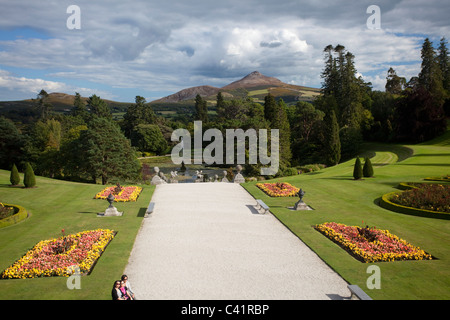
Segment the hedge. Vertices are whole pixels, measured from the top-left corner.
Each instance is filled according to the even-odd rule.
[[[24,207],[17,205],[3,203],[4,206],[13,207],[15,211],[18,211],[13,215],[8,217],[0,220],[0,228],[6,227],[17,223],[27,218],[28,217],[28,213],[26,209]]]
[[[443,219],[450,220],[450,214],[436,212],[436,211],[427,210],[404,206],[391,202],[390,199],[395,195],[400,192],[391,192],[383,195],[380,201],[380,206],[384,208],[395,212],[412,215],[417,216]]]
[[[449,178],[439,177],[428,177],[423,180],[429,181],[433,181],[446,182],[450,182],[450,179]]]

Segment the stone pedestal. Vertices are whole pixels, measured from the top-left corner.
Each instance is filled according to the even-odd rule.
[[[122,216],[123,214],[123,212],[119,212],[116,207],[109,207],[102,213],[98,213],[97,215],[102,217],[105,216]]]
[[[151,182],[151,185],[155,185],[163,184],[167,183],[163,180],[157,175],[156,175],[152,178]]]
[[[311,210],[308,205],[305,205],[307,204],[300,200],[294,205],[294,210]]]

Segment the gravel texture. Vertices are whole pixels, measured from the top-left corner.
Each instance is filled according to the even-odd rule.
[[[154,212],[147,218],[143,219],[142,225],[136,239],[125,271],[138,299],[173,300],[269,300],[314,299],[347,299],[351,297],[346,282],[326,264],[297,237],[271,214],[259,214],[254,208],[256,201],[240,184],[226,183],[181,183],[157,186],[151,201],[155,202]]]

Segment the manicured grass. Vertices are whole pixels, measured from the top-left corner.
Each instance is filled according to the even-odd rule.
[[[393,212],[382,208],[376,203],[383,194],[394,191],[400,182],[422,182],[426,176],[441,176],[450,173],[450,153],[449,134],[446,139],[442,137],[426,144],[408,146],[376,144],[366,144],[365,151],[359,156],[371,155],[376,177],[354,182],[352,175],[354,159],[318,172],[277,179],[270,181],[288,182],[305,191],[304,201],[316,210],[310,211],[292,211],[287,208],[295,204],[297,198],[270,198],[252,183],[242,185],[257,199],[262,199],[271,209],[272,213],[348,282],[359,286],[374,299],[450,299],[450,221],[446,220],[412,216]],[[367,278],[372,274],[365,273],[369,265],[358,261],[345,251],[314,229],[313,225],[328,222],[334,222],[362,226],[362,221],[370,226],[385,229],[430,253],[439,259],[428,261],[402,261],[373,263],[381,269],[381,289],[369,290],[366,285]]]
[[[88,276],[81,276],[81,290],[69,290],[66,285],[67,278],[63,277],[40,278],[17,280],[4,279],[0,281],[0,299],[111,299],[111,291],[114,280],[119,279],[125,269],[136,236],[141,224],[144,213],[153,192],[155,186],[143,186],[143,191],[136,202],[114,203],[118,210],[124,212],[123,217],[97,217],[97,213],[105,210],[108,205],[106,201],[93,199],[96,193],[102,190],[103,186],[97,185],[67,182],[37,177],[37,188],[32,189],[16,188],[9,187],[9,171],[0,170],[0,201],[8,203],[23,205],[32,215],[22,222],[15,225],[0,229],[0,273],[23,255],[32,247],[41,240],[49,239],[61,236],[61,229],[65,229],[65,234],[100,228],[108,228],[118,232],[96,264],[92,273]]]
[[[256,199],[262,199],[276,216],[284,224],[348,282],[360,285],[373,299],[450,299],[450,221],[406,215],[385,210],[377,205],[378,199],[384,194],[395,190],[399,182],[421,182],[423,178],[450,174],[450,138],[448,134],[429,143],[411,146],[376,144],[367,144],[360,156],[370,155],[376,177],[357,181],[352,178],[354,159],[317,172],[273,180],[288,182],[306,191],[304,201],[316,210],[295,212],[286,208],[295,205],[296,198],[271,198],[250,182],[243,185]],[[109,299],[113,281],[120,277],[126,265],[145,210],[154,190],[153,186],[145,186],[137,202],[115,204],[118,209],[125,212],[123,217],[98,218],[95,213],[104,211],[107,206],[106,201],[92,199],[103,187],[99,185],[73,183],[37,177],[37,189],[9,188],[9,172],[0,170],[0,201],[23,206],[31,213],[31,217],[16,225],[0,229],[0,270],[2,271],[23,255],[29,249],[41,240],[59,237],[64,227],[66,234],[105,227],[119,232],[107,248],[90,275],[81,277],[81,290],[69,290],[66,285],[67,278],[59,277],[16,280],[0,280],[0,299]],[[414,245],[420,247],[439,259],[428,261],[401,261],[375,263],[381,268],[381,289],[368,290],[366,286],[368,264],[361,263],[324,236],[311,227],[327,221],[339,222],[349,225],[362,225],[362,220],[366,224],[385,229]]]

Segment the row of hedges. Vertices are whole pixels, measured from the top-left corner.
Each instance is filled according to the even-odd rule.
[[[395,212],[412,215],[416,216],[436,218],[450,220],[450,214],[433,211],[429,210],[413,208],[414,207],[408,207],[394,203],[389,200],[400,192],[392,192],[387,194],[383,195],[380,201],[380,206],[384,208]],[[404,182],[402,187],[406,189],[414,188],[414,186],[411,186]]]
[[[27,210],[24,207],[17,205],[3,203],[3,205],[9,207],[13,207],[15,211],[15,214],[6,218],[0,220],[0,228],[6,227],[17,223],[27,218],[28,216]]]

